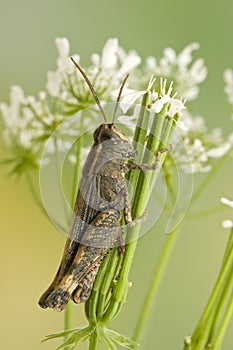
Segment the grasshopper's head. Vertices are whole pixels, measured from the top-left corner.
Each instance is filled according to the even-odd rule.
[[[93,135],[94,139],[95,145],[101,144],[103,145],[105,150],[111,152],[116,155],[120,155],[124,158],[130,159],[134,159],[136,152],[133,147],[129,140],[119,128],[113,123],[104,123],[99,126],[95,131]]]
[[[105,122],[105,123],[100,125],[95,131],[93,135],[94,139],[94,146],[102,145],[102,151],[108,153],[108,157],[114,156],[126,158],[130,159],[134,159],[137,152],[133,149],[132,145],[122,131],[118,129],[114,123],[115,118],[118,107],[123,89],[129,75],[127,74],[121,85],[118,95],[112,119],[112,123],[107,123],[107,119],[98,97],[93,86],[91,82],[87,76],[84,71],[75,60],[71,57],[72,62],[73,62],[79,71],[82,75],[90,89],[91,92],[97,104]]]

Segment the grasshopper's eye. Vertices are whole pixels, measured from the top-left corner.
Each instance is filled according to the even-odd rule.
[[[110,135],[106,133],[107,134],[103,133],[105,134],[102,134],[102,139],[103,141],[110,140],[112,139],[111,135]]]

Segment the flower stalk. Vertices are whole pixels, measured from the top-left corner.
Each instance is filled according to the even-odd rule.
[[[219,274],[211,295],[197,326],[191,337],[190,350],[202,350],[206,348],[217,350],[221,349],[223,339],[228,325],[233,313],[233,296],[232,292],[233,288],[233,245],[232,243],[233,231],[232,229],[227,243],[223,262]]]

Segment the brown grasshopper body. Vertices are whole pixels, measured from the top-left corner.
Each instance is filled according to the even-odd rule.
[[[150,165],[126,164],[126,160],[133,160],[136,153],[131,143],[119,128],[113,123],[104,123],[99,126],[93,134],[94,142],[85,163],[75,205],[71,228],[65,247],[61,263],[54,279],[49,288],[44,292],[39,301],[39,305],[43,308],[52,308],[58,311],[63,310],[70,299],[77,303],[83,302],[87,300],[91,293],[94,281],[103,258],[111,247],[116,246],[122,247],[122,230],[120,222],[123,213],[125,224],[129,226],[140,222],[140,218],[133,222],[132,220],[127,185],[125,178],[125,173],[131,169],[151,170],[156,168],[158,161]],[[90,82],[80,67],[75,63],[87,82],[106,121],[104,113],[98,99]],[[126,78],[120,90],[118,101],[119,102],[122,91]]]
[[[55,278],[51,285],[45,293],[40,298],[39,305],[44,308],[49,307],[61,311],[71,297],[76,302],[83,302],[89,297],[93,283],[102,259],[109,249],[120,244],[122,231],[120,224],[121,215],[123,210],[126,224],[132,222],[126,181],[124,178],[125,172],[129,170],[125,163],[125,159],[133,159],[136,153],[126,136],[117,128],[115,124],[103,124],[94,131],[94,144],[85,163],[76,201],[70,234],[67,240],[62,260]]]

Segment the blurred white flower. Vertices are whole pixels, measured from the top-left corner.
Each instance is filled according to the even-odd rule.
[[[228,69],[224,71],[223,79],[224,77],[225,86],[224,90],[227,95],[228,100],[231,105],[233,104],[233,70],[229,69]]]
[[[223,220],[222,224],[223,228],[229,229],[233,228],[233,221],[229,220]]]
[[[223,77],[225,84],[224,90],[227,96],[227,99],[230,105],[231,109],[231,117],[233,121],[233,70],[231,69],[226,69],[224,72]]]
[[[233,221],[229,219],[225,220],[222,223],[223,228],[229,229],[233,228]],[[232,208],[233,208],[233,201],[232,201],[225,197],[223,197],[220,199],[222,203]]]
[[[181,150],[175,136],[173,142],[176,155],[182,168],[188,172],[206,172],[212,168],[211,159],[223,157],[233,146],[233,133],[226,140],[222,135],[221,129],[215,129],[209,132],[202,117],[192,117],[185,109],[185,99],[190,100],[197,97],[199,90],[199,85],[206,78],[207,72],[203,59],[193,60],[193,52],[199,48],[199,44],[195,43],[190,44],[178,54],[171,48],[164,49],[163,57],[159,60],[154,57],[147,57],[145,67],[138,67],[142,59],[135,50],[125,51],[119,44],[118,39],[112,37],[104,44],[101,54],[94,53],[91,57],[91,66],[83,68],[93,85],[100,100],[103,105],[116,99],[123,79],[128,73],[132,72],[123,91],[120,106],[122,113],[117,119],[130,127],[135,125],[141,108],[140,104],[143,96],[148,92],[148,103],[146,107],[149,112],[150,121],[166,106],[167,117],[178,119],[177,125],[186,149],[186,153]],[[67,38],[57,38],[55,42],[58,53],[56,70],[48,72],[46,87],[47,92],[41,91],[37,97],[31,96],[24,96],[23,90],[19,87],[15,86],[11,88],[9,105],[2,103],[0,108],[5,126],[4,135],[6,141],[14,154],[18,148],[24,155],[30,155],[36,163],[47,139],[54,135],[58,138],[57,147],[66,149],[70,146],[69,137],[75,137],[76,131],[78,135],[80,124],[69,126],[69,117],[85,109],[85,118],[82,123],[82,127],[89,126],[92,121],[99,117],[99,112],[89,88],[81,75],[70,60],[70,45]],[[233,71],[225,72],[226,90],[233,105]],[[81,58],[75,53],[73,57],[78,64]],[[172,95],[173,84],[176,94]],[[156,81],[153,76],[162,77]],[[54,152],[53,145],[50,152]],[[57,130],[56,135],[52,133]],[[62,128],[58,129],[62,124]]]
[[[116,75],[116,78],[118,78],[122,79],[125,75],[129,73],[137,67],[141,62],[141,58],[137,53],[136,51],[131,51],[127,54],[126,55],[125,51],[123,55],[121,51],[121,66]]]
[[[125,87],[122,93],[122,97],[120,103],[120,107],[124,114],[125,113],[129,110],[129,109],[135,102],[137,100],[147,92],[145,91],[137,91],[132,89],[126,88]],[[118,90],[114,92],[115,97],[116,96],[118,96],[119,90]]]
[[[174,87],[179,96],[189,101],[197,98],[199,91],[199,84],[203,82],[207,75],[207,69],[204,63],[204,60],[200,58],[193,62],[193,52],[199,48],[199,43],[192,43],[186,47],[178,54],[171,48],[165,48],[163,52],[163,57],[159,60],[151,56],[146,59],[146,78],[148,73],[149,77],[152,73],[156,76],[160,76],[174,82]]]
[[[62,78],[58,71],[54,72],[53,71],[49,71],[47,74],[47,79],[46,88],[49,93],[52,97],[55,97],[59,95],[61,83],[62,83]]]
[[[211,170],[213,165],[212,158],[221,158],[233,147],[233,139],[230,134],[227,139],[222,135],[222,129],[216,128],[211,131],[208,131],[203,117],[199,116],[193,117],[186,110],[178,121],[177,125],[180,131],[180,134],[183,140],[187,155],[185,155],[184,148],[179,146],[180,141],[174,134],[173,140],[174,150],[173,152],[182,169],[187,172],[206,172]]]
[[[114,38],[116,39],[109,39],[104,46],[102,51],[101,62],[101,68],[104,70],[115,68],[115,67],[117,63],[117,54],[119,45],[118,43],[118,39]]]
[[[137,118],[138,118],[141,107],[140,103],[139,105],[138,103],[136,106],[135,104],[133,115],[129,116],[125,115],[120,115],[118,118],[118,120],[119,122],[129,126],[135,126]]]
[[[225,197],[222,197],[221,200],[222,203],[232,208],[233,208],[233,201],[231,201]]]

